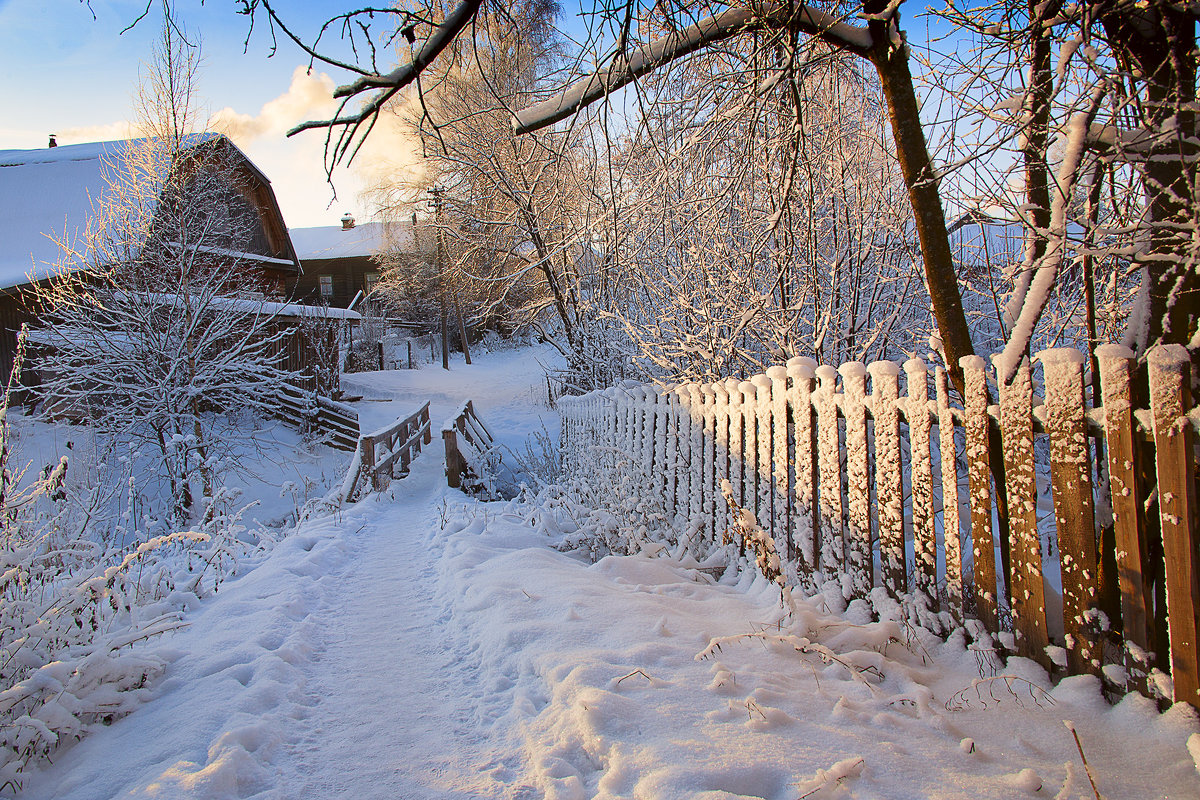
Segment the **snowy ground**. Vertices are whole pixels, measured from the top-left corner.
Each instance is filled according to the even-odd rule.
[[[837,619],[804,604],[788,639],[778,635],[779,597],[770,583],[728,574],[720,582],[667,557],[606,558],[593,566],[547,546],[572,520],[514,505],[479,504],[445,487],[437,438],[405,479],[330,518],[309,522],[191,616],[191,627],[151,646],[172,659],[166,678],[143,708],[58,754],[56,763],[30,779],[23,797],[92,800],[115,797],[196,798],[784,798],[1094,797],[1066,720],[1074,722],[1101,794],[1108,798],[1200,797],[1200,722],[1183,706],[1160,715],[1139,696],[1109,707],[1091,678],[1073,678],[1052,689],[1034,665],[1017,660],[1000,672],[954,637],[949,643],[850,613]],[[513,448],[553,413],[540,404],[540,360],[552,359],[548,350],[480,355],[476,366],[350,375],[347,388],[362,392],[363,428],[387,422],[430,398],[435,427],[469,396],[496,435]]]

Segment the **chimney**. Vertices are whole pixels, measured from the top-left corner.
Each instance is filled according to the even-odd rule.
[[[51,148],[57,147],[56,134],[49,134],[49,142],[48,147]]]
[[[355,219],[351,213],[347,212],[340,219],[342,226],[342,230],[349,230],[355,227]]]

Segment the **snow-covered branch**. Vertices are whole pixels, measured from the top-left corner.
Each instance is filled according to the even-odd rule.
[[[871,48],[872,40],[869,30],[850,25],[825,12],[807,5],[768,4],[760,8],[734,8],[710,17],[640,47],[628,54],[618,54],[614,64],[572,84],[553,97],[517,113],[513,122],[516,133],[528,133],[544,128],[569,117],[579,110],[627,85],[655,69],[719,41],[751,31],[784,29],[792,27],[823,40],[835,47],[863,55]]]

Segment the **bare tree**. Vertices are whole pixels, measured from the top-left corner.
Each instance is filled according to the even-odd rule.
[[[280,331],[264,308],[257,264],[246,254],[258,229],[257,213],[235,185],[228,141],[215,134],[190,132],[197,49],[167,23],[140,99],[147,138],[113,144],[104,159],[106,189],[82,238],[64,241],[58,276],[40,287],[35,301],[46,324],[35,336],[47,413],[86,416],[109,435],[146,443],[158,454],[159,474],[167,483],[175,517],[181,521],[193,510],[196,488],[211,499],[229,444],[214,435],[213,414],[241,408],[265,408],[289,373],[279,367]]]

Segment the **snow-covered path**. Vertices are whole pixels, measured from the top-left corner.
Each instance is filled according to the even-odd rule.
[[[438,506],[444,484],[440,461],[426,455],[415,463],[411,475],[393,485],[394,504],[376,504],[351,544],[345,568],[331,577],[338,589],[313,621],[320,632],[320,648],[307,671],[307,689],[315,703],[280,763],[279,785],[292,797],[350,798],[389,797],[421,799],[492,796],[481,767],[488,762],[486,733],[481,727],[478,676],[472,665],[469,643],[448,632],[449,610],[438,601],[436,566],[428,549],[428,532],[439,525]]]

